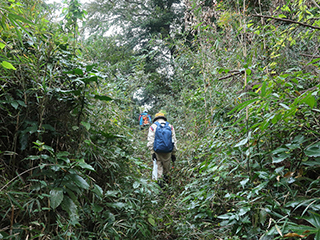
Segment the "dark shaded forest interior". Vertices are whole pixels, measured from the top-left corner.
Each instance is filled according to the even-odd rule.
[[[158,239],[223,240],[320,239],[320,111],[319,106],[320,76],[320,2],[316,0],[227,0],[223,1],[211,0],[94,0],[90,1],[68,0],[57,3],[50,3],[40,0],[5,0],[0,3],[0,239],[73,239],[102,239]],[[152,167],[151,153],[147,148],[148,127],[140,131],[138,117],[145,108],[153,118],[160,110],[175,127],[178,151],[177,159],[169,175],[169,184],[162,190],[151,177]]]

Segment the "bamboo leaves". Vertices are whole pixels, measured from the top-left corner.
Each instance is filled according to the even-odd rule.
[[[24,33],[30,36],[29,29],[28,31],[26,27],[30,27],[34,25],[33,22],[21,16],[21,4],[14,4],[13,3],[14,7],[9,7],[4,5],[0,6],[0,10],[4,13],[2,16],[2,21],[0,22],[0,26],[4,29],[9,30],[11,25],[12,27],[13,26],[19,40],[22,41],[22,33]]]

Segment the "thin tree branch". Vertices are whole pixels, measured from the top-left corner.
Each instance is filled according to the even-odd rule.
[[[240,74],[244,72],[239,71],[239,72],[234,73],[226,76],[218,79],[218,80],[222,80],[235,76]]]
[[[292,20],[288,19],[279,18],[270,16],[261,15],[257,14],[252,14],[254,15],[250,15],[254,17],[259,17],[264,18],[273,19],[275,20],[287,22],[296,24],[307,27],[315,29],[320,30],[320,27],[315,26],[308,24]]]
[[[317,4],[315,0],[311,0],[314,4],[316,7],[320,9],[320,6]]]
[[[16,179],[24,174],[33,170],[40,167],[47,166],[52,166],[56,164],[45,164],[43,165],[39,165],[26,170],[26,171],[23,172],[19,174],[15,177],[12,179],[0,189],[0,192],[5,188]]]
[[[313,91],[317,89],[318,88],[319,88],[318,84],[317,86],[312,87],[305,90],[302,90],[301,93],[303,93]]]
[[[320,56],[313,55],[305,54],[299,54],[302,56],[314,58],[320,58]]]

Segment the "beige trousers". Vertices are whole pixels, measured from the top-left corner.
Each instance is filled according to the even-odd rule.
[[[158,179],[163,177],[163,175],[167,175],[168,174],[170,170],[171,154],[172,153],[156,153],[157,161],[157,170],[158,168],[157,175]]]

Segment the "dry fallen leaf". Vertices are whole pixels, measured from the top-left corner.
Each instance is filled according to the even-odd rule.
[[[289,178],[293,176],[295,172],[288,172],[283,176]]]
[[[300,235],[296,233],[289,233],[287,234],[286,234],[282,237],[306,237],[304,235]]]

